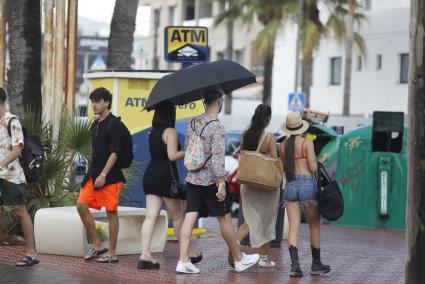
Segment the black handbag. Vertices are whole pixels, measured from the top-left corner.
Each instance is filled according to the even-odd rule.
[[[331,221],[336,221],[343,215],[344,211],[344,202],[342,194],[339,186],[336,180],[332,180],[322,163],[318,163],[317,179],[318,193],[318,198],[319,212],[326,220]]]
[[[168,157],[167,151],[167,147],[165,143],[164,142],[164,146],[166,153],[169,165],[172,178],[172,182],[170,188],[170,197],[173,198],[183,199],[186,200],[187,190],[186,184],[183,184],[176,180],[173,169],[172,168],[171,162]]]

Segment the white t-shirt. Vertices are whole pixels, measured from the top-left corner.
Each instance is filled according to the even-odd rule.
[[[17,117],[13,115],[9,112],[6,112],[4,116],[0,120],[0,160],[2,160],[12,151],[12,147],[19,145],[24,145],[24,140],[22,127],[20,122]],[[25,175],[23,170],[19,162],[19,158],[17,158],[6,166],[7,167],[0,168],[0,178],[12,183],[19,184],[26,183]],[[8,124],[11,118],[16,118],[11,121],[11,134],[9,137],[8,128]]]

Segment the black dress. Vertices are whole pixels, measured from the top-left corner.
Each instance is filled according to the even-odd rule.
[[[145,194],[151,194],[163,197],[171,198],[170,195],[170,190],[172,179],[171,171],[169,161],[164,142],[163,143],[162,136],[165,128],[153,128],[150,133],[148,139],[151,159],[144,173],[143,184]],[[177,181],[179,179],[176,162],[170,162],[176,179]]]

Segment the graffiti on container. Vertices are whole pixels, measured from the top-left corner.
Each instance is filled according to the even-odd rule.
[[[359,187],[360,176],[364,174],[365,170],[364,164],[362,160],[358,160],[353,166],[347,168],[339,181],[341,185],[345,188],[349,185],[351,185],[351,189],[354,191],[358,191]]]
[[[344,144],[345,147],[348,148],[349,153],[351,154],[352,151],[360,146],[363,142],[360,137],[352,137],[346,142]]]

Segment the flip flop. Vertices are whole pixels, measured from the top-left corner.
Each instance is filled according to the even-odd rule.
[[[96,261],[100,263],[115,263],[119,262],[119,259],[115,256],[105,255],[107,256],[103,256],[97,259]]]
[[[91,249],[90,249],[88,253],[84,258],[84,260],[88,261],[100,256],[108,252],[108,249],[106,248],[104,248],[99,251],[97,251],[93,248]]]
[[[203,257],[202,253],[199,254],[199,255],[192,257],[190,257],[191,263],[194,264],[198,263],[202,261]]]
[[[156,263],[149,261],[143,260],[139,260],[138,263],[137,268],[140,269],[146,269],[155,270],[160,268],[160,265],[157,261]]]
[[[34,259],[30,256],[25,256],[22,260],[22,261],[16,263],[16,266],[21,267],[27,267],[35,265],[39,263],[40,262],[36,259]]]

